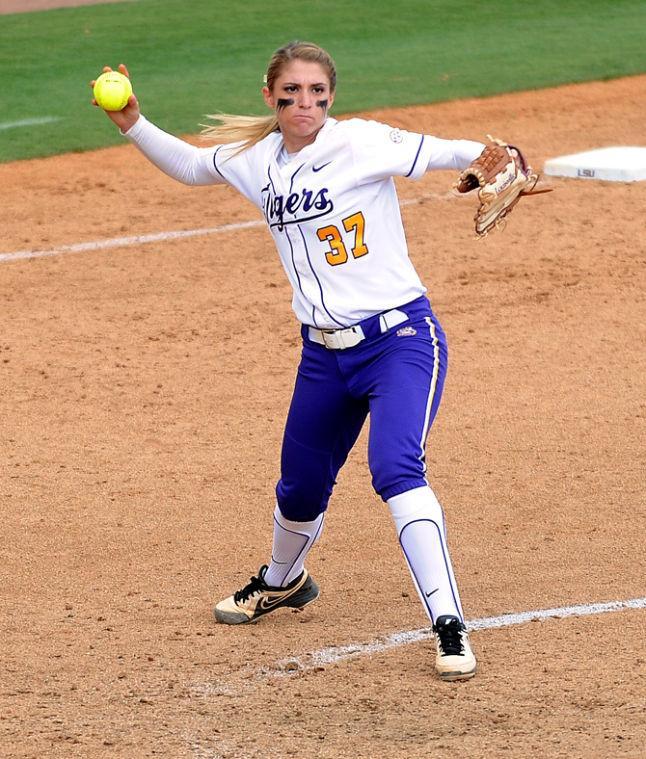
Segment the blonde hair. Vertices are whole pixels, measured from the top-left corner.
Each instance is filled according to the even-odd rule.
[[[279,131],[278,121],[275,114],[265,117],[247,116],[221,113],[219,114],[208,114],[207,118],[219,122],[214,125],[204,125],[201,134],[202,138],[211,142],[223,144],[241,141],[242,145],[235,153],[243,152],[259,142],[273,132]],[[324,49],[313,43],[300,41],[294,41],[275,51],[269,62],[265,78],[266,86],[272,92],[275,81],[287,64],[294,60],[300,60],[317,63],[326,71],[330,82],[330,90],[334,93],[336,86],[336,69],[333,59]]]

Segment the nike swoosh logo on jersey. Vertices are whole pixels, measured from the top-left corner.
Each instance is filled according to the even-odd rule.
[[[427,598],[431,596],[438,591],[439,591],[439,587],[434,590],[430,592],[426,592],[425,594]]]
[[[327,166],[333,162],[331,161],[328,162],[318,167],[316,166],[312,166],[312,171],[314,172],[318,172],[320,171]]]

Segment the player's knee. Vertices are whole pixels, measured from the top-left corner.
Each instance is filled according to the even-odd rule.
[[[294,521],[311,521],[315,519],[326,510],[332,490],[333,484],[318,485],[304,480],[289,480],[283,477],[278,483],[276,490],[277,503],[281,512],[285,518]]]
[[[373,488],[384,501],[393,496],[426,484],[423,461],[415,457],[394,457],[390,451],[377,451],[370,454],[369,462],[372,478]]]

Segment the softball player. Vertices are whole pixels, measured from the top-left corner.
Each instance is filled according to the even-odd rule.
[[[301,325],[303,348],[282,444],[281,475],[276,490],[271,560],[245,586],[215,606],[215,619],[226,624],[248,623],[281,607],[301,608],[318,598],[319,588],[304,567],[305,557],[320,536],[328,503],[337,476],[370,412],[369,463],[375,490],[388,505],[415,586],[434,629],[437,649],[436,668],[443,680],[465,679],[475,675],[476,661],[470,647],[447,544],[443,512],[426,478],[425,442],[440,402],[447,366],[447,341],[409,257],[393,177],[418,178],[431,169],[463,169],[482,152],[484,144],[463,140],[443,140],[356,118],[340,122],[327,115],[335,97],[336,75],[334,63],[326,51],[310,43],[294,42],[276,51],[269,64],[262,96],[274,114],[267,118],[226,116],[206,132],[221,145],[199,149],[158,129],[141,115],[134,94],[123,111],[108,114],[121,130],[154,164],[173,178],[190,185],[229,184],[262,209],[293,290],[293,309]]]

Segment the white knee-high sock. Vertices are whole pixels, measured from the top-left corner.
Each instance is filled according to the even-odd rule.
[[[303,571],[305,557],[318,538],[322,530],[324,513],[320,514],[315,520],[307,522],[298,522],[289,520],[284,517],[277,504],[274,513],[274,527],[272,553],[272,558],[269,567],[264,576],[264,580],[269,586],[280,587],[287,585]]]
[[[448,614],[457,616],[463,621],[463,613],[446,541],[446,532],[442,509],[438,501],[430,487],[424,486],[393,497],[388,502],[400,542],[416,588],[428,615],[433,623],[439,616]]]

